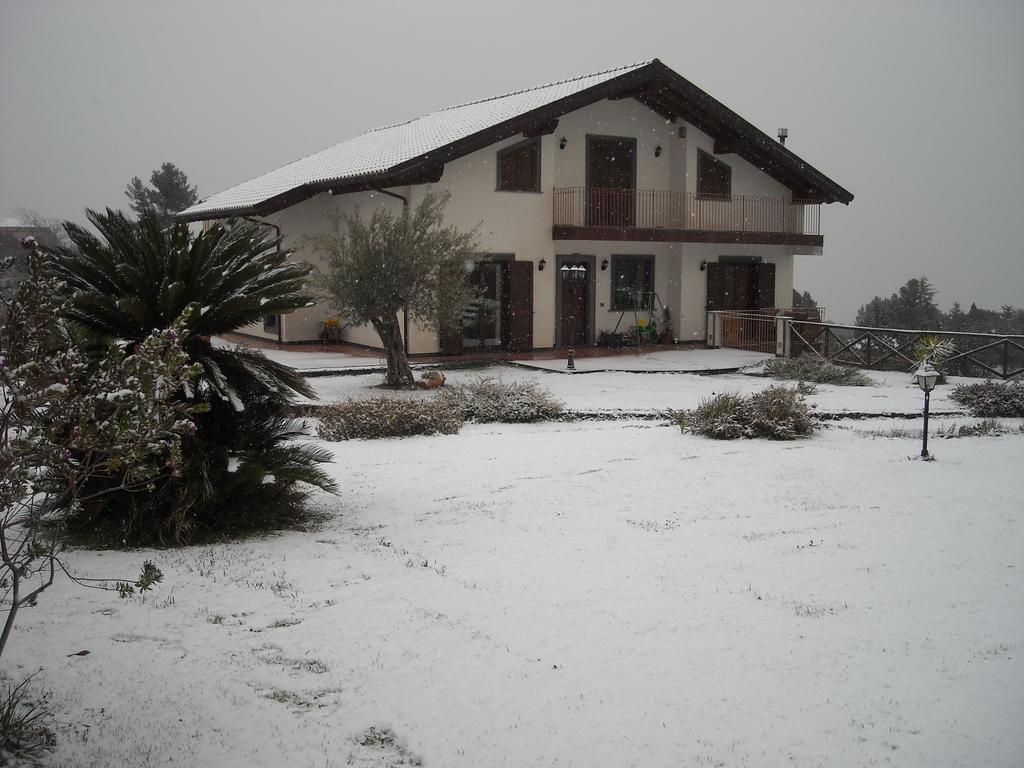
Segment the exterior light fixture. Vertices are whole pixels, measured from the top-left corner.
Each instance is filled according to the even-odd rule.
[[[544,271],[544,269],[546,265],[546,261],[543,257],[539,260],[538,265],[538,271]]]
[[[565,136],[562,136],[559,142],[559,148],[563,151],[566,147],[568,142]]]
[[[605,272],[608,268],[609,264],[608,258],[604,258],[601,263],[601,270]]]
[[[699,265],[699,270],[702,272],[706,271],[707,265],[708,263],[706,259],[702,259]]]
[[[921,458],[927,460],[931,458],[927,449],[929,408],[930,400],[930,392],[934,389],[941,374],[931,364],[929,360],[925,358],[913,375],[914,382],[924,391],[924,423],[923,428]]]
[[[662,153],[662,148],[659,144],[655,149],[654,153],[655,157],[660,157]]]

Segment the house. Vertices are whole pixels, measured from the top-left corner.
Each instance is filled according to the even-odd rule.
[[[406,319],[406,344],[412,355],[494,347],[522,350],[596,342],[601,332],[634,325],[637,318],[665,323],[663,307],[669,307],[674,335],[681,340],[704,340],[707,309],[748,309],[789,306],[792,297],[794,255],[823,253],[819,214],[821,204],[850,202],[854,195],[656,59],[444,109],[414,120],[374,130],[218,193],[179,214],[184,220],[199,221],[238,216],[258,218],[278,228],[301,258],[317,263],[302,237],[319,231],[331,209],[366,212],[378,206],[414,205],[431,189],[450,193],[445,220],[463,230],[477,227],[482,251],[468,275],[480,288],[480,300],[466,309],[460,333],[436,333]],[[250,335],[290,343],[318,339],[330,308],[317,306],[245,328]],[[377,333],[367,326],[345,328],[346,342],[379,348]]]

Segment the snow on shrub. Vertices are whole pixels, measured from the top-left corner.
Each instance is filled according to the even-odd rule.
[[[790,440],[810,435],[818,424],[798,389],[781,386],[772,386],[762,392],[749,396],[732,393],[723,393],[703,400],[696,409],[679,419],[679,426],[685,430],[688,426],[694,433],[716,439],[763,438],[777,440]]]
[[[950,394],[950,399],[967,407],[972,415],[986,417],[1024,417],[1024,381],[1017,380],[1001,382],[987,380],[983,383],[963,384],[955,386]]]
[[[330,441],[364,438],[368,439],[419,435],[456,434],[464,423],[461,415],[446,403],[438,399],[418,400],[388,397],[377,397],[360,400],[354,400],[325,407],[321,411],[318,432],[321,438]]]
[[[480,378],[475,382],[445,389],[440,392],[442,400],[459,413],[466,421],[516,423],[531,422],[556,418],[564,411],[564,405],[534,381],[508,383],[488,378]]]
[[[872,386],[873,382],[864,372],[856,368],[840,365],[812,356],[803,356],[794,358],[778,358],[768,361],[763,368],[764,375],[777,379],[802,381],[843,386]]]

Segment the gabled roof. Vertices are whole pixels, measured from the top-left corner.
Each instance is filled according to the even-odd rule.
[[[346,192],[438,181],[445,163],[517,134],[535,133],[563,115],[606,98],[634,98],[665,117],[683,119],[715,139],[715,152],[734,152],[793,190],[795,198],[850,203],[852,194],[656,59],[443,109],[417,119],[371,131],[271,171],[204,200],[177,215],[184,220],[200,220],[250,214],[267,215],[327,190]]]

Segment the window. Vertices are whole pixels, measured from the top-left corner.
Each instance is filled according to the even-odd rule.
[[[614,255],[612,259],[612,282],[611,309],[617,311],[639,309],[647,309],[651,306],[654,288],[654,256]]]
[[[497,152],[497,190],[502,191],[540,191],[540,138],[532,138]]]
[[[698,150],[697,165],[697,194],[709,196],[731,196],[731,167],[702,150]]]
[[[279,329],[279,315],[274,314],[272,315],[267,315],[263,317],[263,326],[264,332],[271,333],[277,333]]]

